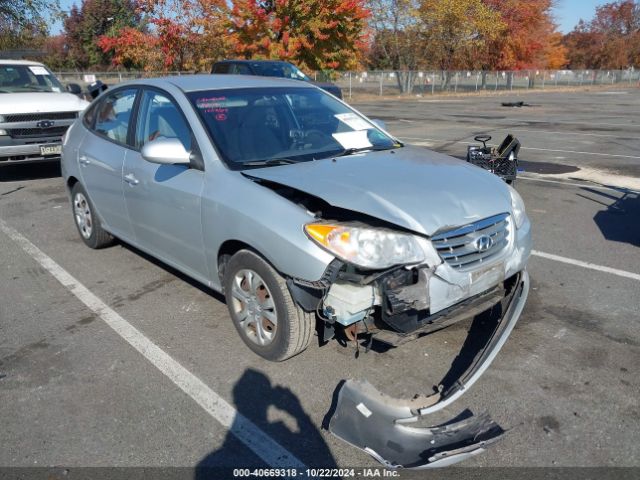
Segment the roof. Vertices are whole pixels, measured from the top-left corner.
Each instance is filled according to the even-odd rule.
[[[0,65],[17,65],[38,66],[45,66],[41,63],[32,61],[22,60],[0,59]]]
[[[273,77],[252,76],[220,74],[200,74],[198,75],[186,75],[145,79],[137,80],[129,83],[134,84],[141,84],[161,87],[169,83],[174,85],[186,92],[217,89],[251,88],[286,87],[309,88],[314,88],[309,83],[296,80]]]

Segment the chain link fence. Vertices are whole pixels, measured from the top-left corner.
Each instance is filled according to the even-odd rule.
[[[433,95],[441,93],[467,93],[493,91],[505,91],[538,89],[543,90],[561,87],[575,87],[617,85],[640,85],[640,70],[631,68],[626,70],[531,70],[509,71],[367,71],[335,72],[329,76],[320,72],[311,74],[311,78],[318,81],[324,81],[330,78],[342,89],[344,98],[351,98],[355,95],[375,95],[379,96],[410,95]],[[96,80],[111,85],[128,80],[173,75],[189,75],[195,72],[151,72],[129,71],[87,72],[66,72],[54,72],[62,82],[88,84]]]
[[[630,69],[626,70],[559,70],[483,71],[380,71],[358,72],[341,72],[335,82],[342,88],[345,98],[358,94],[383,95],[432,95],[442,93],[467,93],[491,91],[505,91],[539,89],[551,89],[561,87],[579,87],[599,85],[627,85],[631,86],[640,84],[640,70]]]

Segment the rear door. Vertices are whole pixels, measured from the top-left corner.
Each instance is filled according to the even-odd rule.
[[[148,162],[140,155],[140,149],[147,143],[161,137],[179,139],[187,151],[198,149],[187,121],[179,107],[168,93],[154,89],[146,89],[141,95],[134,136],[135,149],[127,155],[124,167],[124,195],[137,243],[170,264],[205,282],[208,277],[204,251],[201,218],[201,195],[204,183],[203,167],[183,165],[161,165]]]
[[[124,203],[122,171],[125,157],[130,148],[128,144],[130,122],[138,89],[134,88],[123,88],[106,94],[95,109],[95,113],[90,120],[91,123],[86,125],[90,131],[84,138],[78,150],[78,158],[82,183],[88,194],[106,229],[115,235],[126,240],[132,238],[132,230]]]

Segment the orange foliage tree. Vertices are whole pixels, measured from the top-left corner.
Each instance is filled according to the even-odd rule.
[[[358,64],[359,54],[365,47],[364,28],[369,13],[362,0],[238,0],[233,2],[229,23],[230,37],[233,54],[246,58],[283,59],[291,61],[301,67],[314,70],[341,69],[353,68]]]
[[[135,32],[126,28],[114,35],[100,37],[98,42],[103,51],[112,52],[114,65],[164,70],[179,70],[186,69],[207,71],[215,60],[226,57],[260,58],[289,60],[301,67],[316,70],[353,68],[357,65],[360,53],[365,47],[364,31],[368,10],[363,7],[363,0],[239,0],[229,3],[224,0],[137,0],[138,11],[146,18],[149,25],[149,32]]]
[[[228,6],[224,0],[137,0],[137,11],[146,18],[149,25],[148,32],[138,31],[134,29],[123,29],[115,35],[103,36],[98,39],[98,45],[106,52],[113,52],[113,65],[129,68],[142,68],[149,70],[169,71],[194,70],[207,70],[212,61],[224,55],[228,49],[225,36],[225,26],[228,21]]]
[[[571,68],[608,69],[624,69],[628,67],[640,65],[640,5],[631,0],[624,0],[606,4],[597,8],[595,18],[589,23],[581,21],[574,30],[565,36],[563,43],[568,49],[569,64]]]
[[[507,70],[516,70],[532,68],[561,68],[566,62],[566,51],[560,43],[560,37],[553,19],[552,12],[553,0],[483,0],[486,5],[500,13],[507,27],[504,34],[492,41],[487,50],[483,67],[488,69]]]

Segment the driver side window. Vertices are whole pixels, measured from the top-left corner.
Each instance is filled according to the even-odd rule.
[[[189,127],[181,112],[171,99],[159,92],[153,91],[145,91],[140,104],[140,110],[136,127],[135,144],[138,149],[142,148],[145,144],[160,137],[169,138],[176,138],[180,140],[186,150],[191,152],[192,146],[192,135]]]

